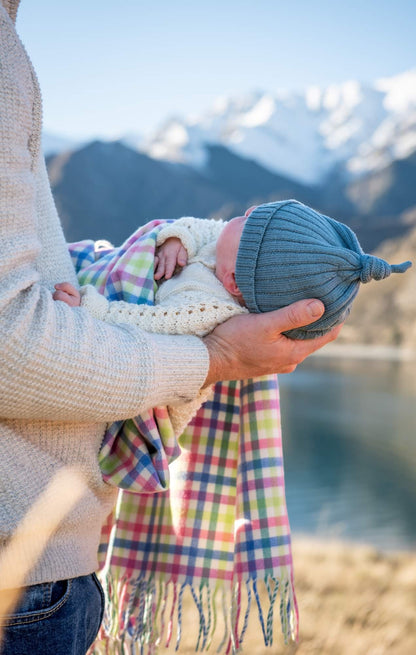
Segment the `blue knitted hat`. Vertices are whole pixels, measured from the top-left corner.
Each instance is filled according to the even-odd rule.
[[[364,253],[355,234],[346,226],[294,200],[259,205],[248,217],[244,226],[238,252],[235,273],[236,281],[245,303],[250,312],[261,313],[281,308],[301,299],[318,298],[325,304],[325,313],[319,320],[309,325],[286,332],[286,336],[298,339],[311,339],[322,335],[346,319],[361,283],[387,278],[392,272],[402,273],[411,266],[411,261],[396,265],[390,265],[383,259]]]

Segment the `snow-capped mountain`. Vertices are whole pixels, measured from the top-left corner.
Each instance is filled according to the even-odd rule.
[[[238,98],[220,99],[212,109],[198,119],[178,118],[168,121],[149,138],[141,141],[140,150],[157,159],[182,162],[202,171],[207,160],[206,145],[223,145],[240,156],[253,160],[272,171],[309,185],[322,183],[335,166],[341,166],[351,178],[379,170],[397,159],[406,158],[416,150],[416,68],[394,77],[382,79],[369,86],[351,81],[325,88],[309,87],[302,92],[254,93]]]
[[[238,215],[250,205],[293,197],[349,224],[359,235],[364,247],[370,251],[384,240],[404,235],[416,221],[416,69],[369,85],[350,82],[324,89],[310,88],[301,93],[257,93],[218,101],[213,109],[197,120],[183,119],[170,120],[149,138],[128,134],[122,139],[73,144],[45,141],[45,151],[49,150],[48,169],[55,198],[68,240],[75,241],[85,237],[106,238],[118,244],[137,226],[153,218],[187,215],[229,217]]]

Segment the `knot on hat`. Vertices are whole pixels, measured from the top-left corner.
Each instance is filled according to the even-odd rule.
[[[410,261],[408,261],[395,265],[391,265],[383,259],[372,255],[363,254],[361,257],[361,267],[360,278],[361,282],[366,283],[373,279],[374,280],[381,280],[387,278],[392,273],[403,273],[412,265]]]
[[[389,276],[392,271],[391,266],[383,259],[370,255],[364,254],[361,258],[361,266],[360,279],[362,283],[366,283],[373,279],[376,280],[381,280]]]

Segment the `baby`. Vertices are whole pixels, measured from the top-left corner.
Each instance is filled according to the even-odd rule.
[[[317,322],[285,333],[290,338],[307,339],[319,336],[346,319],[361,282],[386,278],[392,272],[404,272],[411,264],[407,262],[394,266],[379,258],[364,254],[354,233],[346,226],[294,200],[252,206],[246,213],[227,222],[186,217],[159,225],[157,221],[149,224],[130,237],[120,249],[110,249],[108,254],[96,253],[101,272],[97,274],[94,262],[92,274],[83,278],[98,284],[102,272],[114,277],[118,297],[128,298],[130,302],[108,299],[91,285],[83,285],[80,292],[68,283],[57,284],[54,298],[73,306],[83,305],[95,318],[114,323],[134,324],[145,330],[169,334],[193,334],[202,336],[230,317],[243,312],[265,312],[283,307],[303,298],[318,298],[325,304],[325,313]],[[103,475],[108,483],[133,491],[142,492],[143,484],[140,473],[141,444],[149,442],[149,425],[153,426],[151,436],[167,453],[166,444],[175,443],[199,408],[212,394],[211,389],[203,389],[193,401],[166,408],[156,408],[150,416],[138,417],[108,426],[99,458]],[[149,275],[159,282],[152,305],[138,303],[147,302],[147,292],[153,281]],[[140,257],[148,257],[149,272],[142,281]],[[152,235],[150,253],[147,242],[141,240],[143,233]],[[131,284],[137,284],[138,294],[131,294]],[[177,456],[177,444],[171,450]]]
[[[306,339],[318,337],[346,319],[361,283],[383,279],[393,272],[403,273],[411,266],[410,262],[390,266],[385,260],[364,253],[355,234],[347,226],[332,219],[295,200],[288,200],[252,207],[242,216],[235,217],[228,222],[185,217],[165,225],[158,234],[156,255],[154,261],[154,278],[160,282],[154,306],[136,305],[123,301],[110,302],[89,285],[78,291],[67,283],[57,284],[54,298],[73,306],[84,305],[96,318],[113,323],[132,323],[152,332],[205,335],[217,325],[234,315],[244,312],[265,312],[278,309],[305,298],[318,298],[325,304],[325,313],[317,322],[285,333],[289,338]]]

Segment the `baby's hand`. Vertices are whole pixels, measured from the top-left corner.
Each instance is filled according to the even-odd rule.
[[[81,297],[79,291],[68,282],[59,283],[54,286],[56,290],[53,294],[53,299],[61,301],[72,307],[76,307],[80,306],[81,302]]]
[[[158,280],[163,277],[167,279],[171,278],[174,273],[177,266],[184,267],[187,263],[187,252],[182,243],[177,237],[170,237],[159,247],[154,259],[154,279]]]

